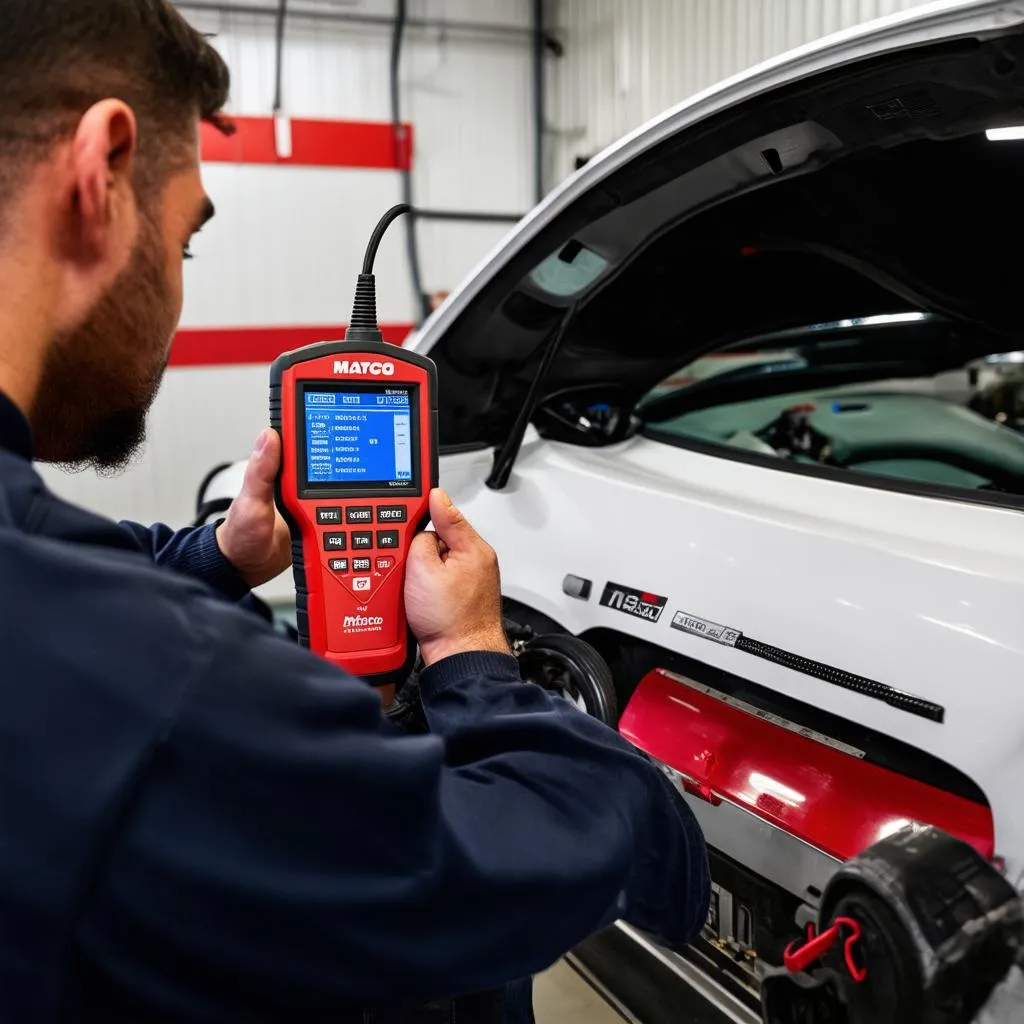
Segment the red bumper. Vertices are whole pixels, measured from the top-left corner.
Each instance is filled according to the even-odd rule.
[[[761,716],[754,709],[742,710],[656,669],[643,679],[621,718],[620,732],[638,747],[685,777],[687,791],[713,804],[724,799],[738,805],[835,858],[847,860],[911,821],[931,824],[971,844],[988,860],[994,855],[994,828],[990,808],[875,765]]]

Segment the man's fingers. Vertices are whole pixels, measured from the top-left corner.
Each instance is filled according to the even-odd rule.
[[[422,532],[415,537],[410,545],[409,560],[427,564],[439,562],[442,545],[436,534],[430,532]]]
[[[478,539],[476,531],[457,508],[452,503],[450,498],[443,490],[435,489],[430,496],[430,506],[431,518],[437,535],[446,546],[453,551],[464,550]]]
[[[246,470],[241,492],[247,497],[260,502],[273,502],[275,480],[279,469],[281,456],[281,445],[280,438],[276,431],[268,428],[260,434]]]

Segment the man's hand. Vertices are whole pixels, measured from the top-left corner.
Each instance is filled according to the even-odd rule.
[[[425,664],[429,666],[451,655],[476,651],[491,651],[508,654],[510,649],[503,627],[498,563],[494,550],[484,542],[443,491],[435,490],[430,494],[430,508],[435,532],[425,532],[414,538],[408,558],[405,594],[407,615],[411,629],[418,639]]]
[[[222,554],[252,589],[280,575],[291,565],[291,542],[288,528],[277,510],[274,497],[274,485],[281,458],[281,441],[275,430],[267,429],[260,434],[247,468],[241,491],[230,507],[225,520],[217,530],[217,542]]]

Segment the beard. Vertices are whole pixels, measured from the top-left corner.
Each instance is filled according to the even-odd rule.
[[[31,417],[36,458],[73,470],[92,468],[108,476],[128,468],[146,440],[146,418],[160,387],[169,357],[169,343],[177,321],[163,260],[163,244],[155,223],[143,215],[138,239],[129,263],[79,328],[55,339],[48,351]]]

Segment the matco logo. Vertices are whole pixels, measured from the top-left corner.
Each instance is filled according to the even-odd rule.
[[[395,375],[395,364],[391,362],[343,360],[334,361],[334,374],[339,375],[382,376],[390,377]]]
[[[383,624],[383,617],[377,616],[372,617],[368,616],[350,615],[346,615],[343,624],[343,628],[354,628],[372,626],[379,626]]]

